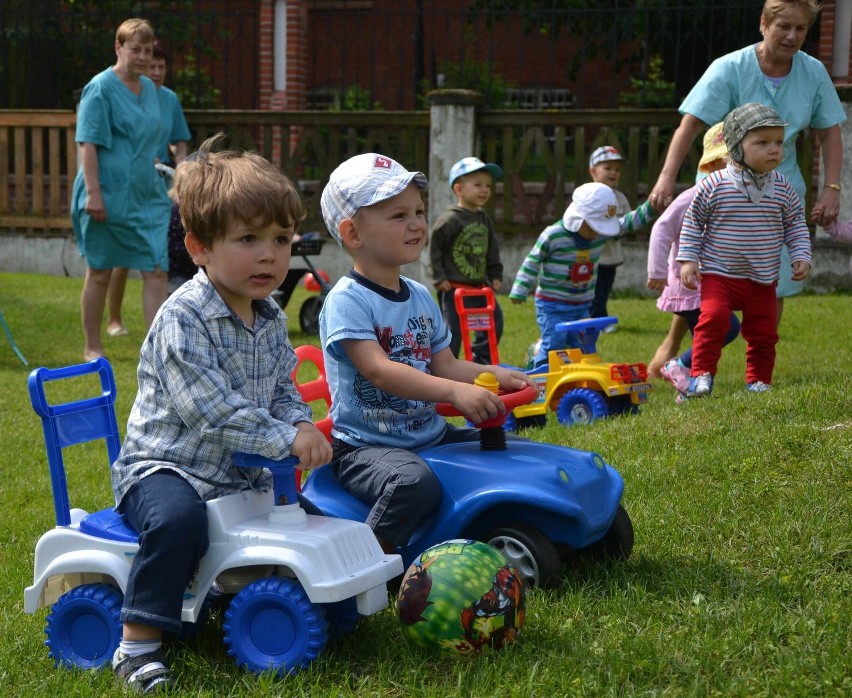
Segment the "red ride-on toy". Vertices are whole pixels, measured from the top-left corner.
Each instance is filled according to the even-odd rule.
[[[487,333],[490,356],[492,364],[499,364],[496,330],[494,315],[496,304],[493,290],[489,286],[476,289],[470,288],[457,288],[454,293],[454,303],[459,318],[462,337],[462,346],[466,360],[473,361],[473,354],[471,333]],[[470,306],[466,303],[466,299],[484,298],[484,305]]]

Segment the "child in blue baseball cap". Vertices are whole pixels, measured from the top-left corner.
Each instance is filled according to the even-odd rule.
[[[462,341],[460,323],[455,304],[455,290],[459,288],[481,288],[488,286],[496,293],[502,286],[503,266],[493,222],[483,208],[492,195],[494,180],[502,178],[503,171],[497,164],[487,163],[475,157],[466,157],[455,163],[450,170],[449,183],[458,201],[441,214],[431,229],[430,258],[433,277],[444,319],[452,331],[451,350],[457,357]],[[472,343],[473,361],[485,364],[492,363],[487,332],[477,332]],[[503,331],[503,317],[501,308],[495,301],[494,322],[498,343]],[[468,298],[465,304],[472,307],[484,306],[485,298]]]

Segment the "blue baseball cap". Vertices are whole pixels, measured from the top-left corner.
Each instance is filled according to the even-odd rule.
[[[459,177],[484,169],[488,171],[494,179],[501,179],[503,175],[503,169],[494,163],[486,163],[475,157],[466,157],[454,164],[450,170],[449,179],[450,188]]]

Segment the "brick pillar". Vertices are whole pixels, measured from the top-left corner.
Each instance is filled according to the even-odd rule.
[[[260,11],[258,53],[260,84],[260,104],[262,109],[276,111],[302,110],[306,108],[307,79],[308,73],[307,31],[308,15],[304,0],[285,0],[283,5],[275,0],[260,0]],[[272,136],[272,161],[281,164],[282,135],[280,129],[274,128]],[[285,47],[280,44],[276,45],[276,36],[280,36],[281,28],[276,23],[285,23]],[[295,144],[298,134],[291,130],[288,137],[291,149]],[[285,52],[276,57],[276,50]],[[283,64],[283,74],[279,70]]]

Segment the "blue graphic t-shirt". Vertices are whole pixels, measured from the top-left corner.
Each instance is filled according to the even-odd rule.
[[[351,270],[349,275],[340,279],[325,300],[320,317],[320,335],[325,357],[326,374],[332,397],[333,436],[355,446],[378,444],[412,450],[432,445],[440,441],[446,429],[446,421],[434,411],[434,403],[404,399],[380,390],[361,375],[341,346],[343,340],[361,340],[378,341],[390,360],[405,364],[429,374],[432,355],[450,345],[450,333],[432,296],[423,285],[405,277],[400,277],[401,290],[396,293],[373,283]]]

